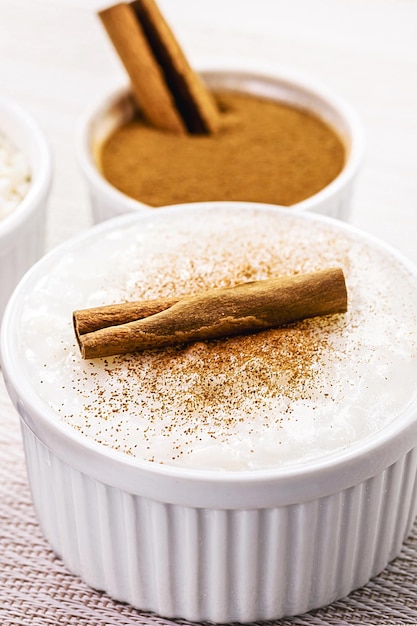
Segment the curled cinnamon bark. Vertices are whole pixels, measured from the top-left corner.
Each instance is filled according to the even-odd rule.
[[[83,358],[96,358],[190,342],[250,333],[307,318],[347,312],[347,292],[343,271],[339,268],[331,268],[316,272],[282,277],[246,283],[229,288],[216,289],[175,300],[165,299],[115,305],[73,312],[73,320],[76,336]]]
[[[75,332],[77,336],[89,333],[111,326],[115,326],[124,324],[144,318],[149,317],[166,309],[178,302],[179,298],[160,298],[153,300],[148,300],[110,305],[81,310],[74,312],[73,316]]]
[[[209,134],[218,131],[220,117],[218,108],[213,96],[206,87],[198,74],[193,70],[173,33],[154,0],[135,0],[131,2],[121,2],[99,12],[100,19],[130,78],[133,95],[144,117],[155,127],[176,133]]]

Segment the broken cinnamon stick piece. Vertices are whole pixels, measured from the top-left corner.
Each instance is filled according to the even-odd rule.
[[[173,33],[154,0],[136,0],[130,3],[121,3],[100,12],[99,15],[130,77],[135,98],[145,117],[156,127],[177,132],[187,131],[196,134],[207,134],[216,132],[219,127],[219,111],[213,95],[206,87],[198,74],[194,72]]]
[[[77,339],[83,358],[95,358],[198,341],[250,333],[307,318],[347,312],[347,292],[342,268],[331,268],[316,272],[276,278],[241,284],[230,288],[215,289],[192,296],[183,297],[167,308],[143,318],[125,322],[115,326],[108,326],[83,334],[77,332],[76,320],[81,312],[74,312],[74,322]],[[120,304],[118,316],[126,304]],[[90,309],[89,315],[94,317],[94,310]]]

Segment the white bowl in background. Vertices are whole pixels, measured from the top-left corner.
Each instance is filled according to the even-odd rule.
[[[24,155],[28,162],[31,175],[31,180],[29,188],[25,196],[15,209],[8,215],[0,220],[0,320],[9,297],[17,283],[26,271],[44,252],[45,221],[47,202],[52,176],[52,169],[50,151],[43,133],[36,121],[19,105],[7,98],[0,96],[0,130]]]
[[[344,99],[334,94],[323,86],[284,70],[251,71],[239,69],[223,69],[206,69],[200,73],[210,90],[243,92],[279,101],[310,111],[334,128],[344,143],[346,154],[345,164],[339,175],[326,187],[312,196],[295,204],[290,208],[305,211],[313,211],[346,220],[349,216],[353,187],[362,162],[364,147],[364,137],[362,127],[356,114]],[[76,144],[78,160],[90,194],[94,223],[128,212],[153,208],[130,197],[118,190],[104,178],[97,164],[102,144],[114,130],[131,119],[135,111],[135,104],[128,88],[122,88],[107,96],[85,113],[80,122]]]
[[[29,477],[34,504],[45,536],[69,569],[95,588],[107,591],[113,598],[165,616],[218,622],[270,620],[301,613],[323,606],[367,583],[397,555],[412,526],[417,510],[417,404],[416,395],[396,418],[368,436],[327,455],[283,467],[238,471],[218,471],[147,462],[98,443],[65,423],[37,391],[29,373],[30,366],[22,337],[22,318],[29,295],[36,294],[37,284],[57,268],[67,266],[99,240],[124,250],[123,228],[137,227],[143,239],[143,227],[170,215],[181,224],[181,217],[194,216],[199,204],[136,213],[108,220],[48,253],[25,275],[10,300],[4,318],[1,337],[3,373],[10,396],[20,416]],[[280,207],[238,203],[202,203],[203,211],[239,211],[266,210],[281,227],[292,219],[305,223],[310,233],[314,225],[360,240],[386,258],[385,269],[394,265],[402,267],[417,298],[417,270],[390,247],[343,222],[313,213],[291,213]],[[41,360],[43,339],[36,333]],[[94,281],[94,265],[87,280]],[[54,272],[54,285],[62,284]],[[363,267],[369,278],[370,267]],[[57,303],[61,296],[54,291]]]

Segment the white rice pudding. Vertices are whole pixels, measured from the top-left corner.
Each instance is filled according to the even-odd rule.
[[[24,198],[29,188],[30,182],[30,169],[26,158],[8,138],[0,130],[0,219],[4,218],[12,212]]]
[[[217,209],[159,210],[91,237],[69,248],[25,300],[20,338],[34,387],[59,418],[96,442],[150,462],[176,464],[196,468],[240,470],[288,466],[330,454],[374,433],[396,418],[417,396],[417,283],[411,271],[381,246],[324,220],[302,219],[285,211],[263,211],[256,208]],[[195,293],[211,288],[282,275],[312,271],[341,265],[345,273],[349,299],[348,313],[312,319],[255,334],[121,356],[85,361],[81,358],[72,326],[72,310],[125,301]]]

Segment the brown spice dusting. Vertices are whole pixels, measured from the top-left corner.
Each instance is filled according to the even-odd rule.
[[[248,401],[261,418],[258,428],[270,427],[271,415],[264,398],[286,397],[285,419],[290,419],[292,402],[310,399],[321,393],[314,380],[317,369],[323,366],[323,357],[330,349],[326,335],[335,331],[340,322],[335,315],[333,320],[325,319],[320,324],[320,342],[317,341],[317,326],[311,320],[260,333],[255,336],[247,336],[209,342],[201,342],[188,347],[175,347],[159,353],[150,352],[148,356],[151,360],[154,380],[166,377],[166,384],[154,384],[151,391],[154,410],[148,413],[149,425],[143,433],[146,442],[148,432],[154,427],[158,429],[162,438],[170,438],[175,433],[170,445],[174,455],[171,460],[193,451],[196,441],[200,440],[202,431],[221,444],[232,441],[238,427],[247,428],[241,405]],[[140,415],[146,408],[146,400],[139,391],[144,376],[143,361],[133,354],[115,357],[109,365],[108,371],[117,390],[102,389],[100,381],[93,380],[95,403],[84,408],[92,419],[101,419],[105,423],[112,412],[121,415]],[[108,442],[111,447],[133,454],[127,442],[119,439],[120,424],[114,424],[109,437],[102,438],[102,431],[96,432],[95,439]],[[175,374],[181,373],[184,386],[183,392],[175,397],[171,394],[169,376],[170,364],[175,362]],[[160,424],[160,413],[170,412],[169,423]],[[275,415],[274,420],[278,428],[283,419],[283,415]],[[143,446],[141,456],[148,458]],[[228,375],[233,370],[233,381]],[[190,415],[195,415],[196,419],[190,420]],[[124,373],[127,366],[129,377]],[[88,426],[88,417],[84,429]]]
[[[102,146],[100,166],[106,179],[119,190],[130,196],[155,207],[183,202],[236,200],[272,203],[288,206],[306,199],[328,185],[340,172],[344,164],[345,152],[342,141],[328,125],[308,112],[277,102],[241,93],[222,92],[214,94],[223,112],[220,130],[214,136],[178,135],[162,132],[137,117],[115,131]]]

